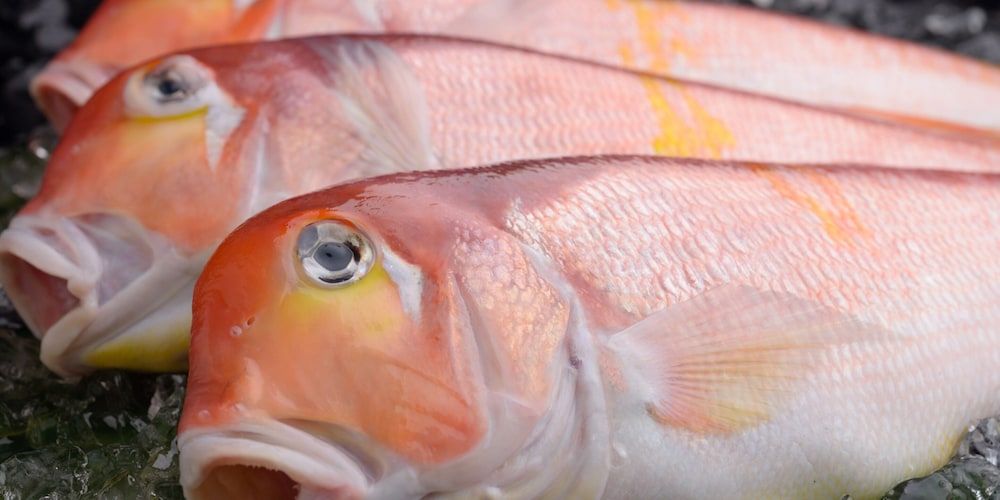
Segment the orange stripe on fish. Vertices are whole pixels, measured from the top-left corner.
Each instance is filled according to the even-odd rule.
[[[671,106],[662,88],[665,82],[645,76],[642,80],[652,107],[660,118],[661,134],[653,140],[654,151],[660,154],[679,156],[702,154],[712,158],[720,157],[722,149],[732,144],[734,138],[724,123],[707,112],[679,81],[665,84],[677,90],[694,122],[692,127]],[[646,68],[657,73],[669,73],[670,65],[664,49],[668,47],[689,57],[695,53],[680,37],[672,37],[666,44],[661,39],[657,24],[660,18],[676,11],[669,3],[650,5],[640,1],[629,1],[639,32],[639,42],[645,52],[652,56]],[[625,66],[632,67],[637,66],[636,58],[627,41],[623,41],[619,47],[620,57]]]
[[[856,232],[862,236],[870,234],[870,230],[868,230],[860,219],[850,202],[844,195],[843,190],[837,181],[824,173],[813,170],[807,170],[805,173],[806,177],[816,184],[820,186],[832,204],[834,210],[844,227],[844,232]]]
[[[860,223],[853,211],[833,182],[814,172],[807,174],[809,178],[821,186],[833,200],[836,205],[837,211],[832,211],[823,206],[816,198],[800,191],[791,183],[783,177],[781,173],[774,171],[771,166],[760,164],[749,164],[749,168],[761,177],[765,179],[785,198],[804,208],[814,215],[822,224],[825,232],[832,240],[840,242],[849,242],[851,230],[863,232],[864,228]],[[845,227],[845,217],[853,227]]]
[[[992,142],[1000,145],[1000,130],[993,130],[969,126],[927,117],[914,116],[895,112],[890,112],[869,108],[859,107],[851,110],[861,114],[922,128],[939,131],[943,133],[972,137]]]
[[[709,157],[718,158],[725,147],[732,145],[734,138],[722,122],[705,111],[703,107],[684,89],[683,85],[675,82],[668,82],[644,75],[640,78],[650,105],[658,117],[660,132],[652,141],[652,147],[656,153],[671,156],[689,156],[704,155]],[[672,106],[663,88],[677,89],[696,125],[690,125]],[[631,50],[626,43],[620,46],[622,60],[629,64],[634,60]]]

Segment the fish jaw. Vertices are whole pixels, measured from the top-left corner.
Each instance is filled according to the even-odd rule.
[[[251,420],[236,423],[220,429],[192,431],[179,436],[178,445],[184,457],[180,474],[185,497],[191,499],[235,498],[258,499],[330,498],[335,499],[361,499],[368,488],[369,480],[364,466],[350,453],[333,444],[285,423],[267,420],[255,421]]]
[[[30,328],[42,340],[41,359],[50,369],[66,377],[79,376],[96,367],[112,367],[151,371],[169,371],[181,369],[186,365],[187,330],[191,316],[186,306],[201,260],[179,253],[165,238],[145,230],[130,220],[105,214],[70,217],[35,214],[18,216],[0,236],[0,282]],[[151,349],[137,349],[137,344],[155,346]]]
[[[64,130],[76,112],[91,96],[97,89],[105,84],[120,68],[105,67],[83,60],[72,59],[65,61],[57,60],[49,63],[41,73],[32,80],[29,91],[43,112],[58,131]]]

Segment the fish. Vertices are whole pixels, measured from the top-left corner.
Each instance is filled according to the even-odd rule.
[[[789,165],[640,156],[601,156],[519,161],[477,168],[394,174],[347,183],[281,202],[247,221],[227,237],[209,260],[195,288],[190,372],[179,432],[181,483],[189,498],[601,498],[870,498],[906,478],[927,473],[946,462],[967,426],[1000,410],[1000,272],[1000,176],[985,174],[842,165]]]
[[[996,139],[1000,128],[1000,115],[981,111],[1000,108],[1000,68],[933,49],[800,19],[746,8],[698,2],[646,0],[439,0],[414,7],[412,2],[395,0],[357,2],[328,0],[208,0],[189,2],[158,0],[105,0],[75,41],[32,81],[32,94],[58,130],[63,129],[77,109],[110,77],[130,66],[164,54],[201,46],[347,32],[417,32],[476,38],[745,91],[869,114],[886,120],[915,124],[957,134],[985,135]]]
[[[320,37],[191,50],[144,64],[113,79],[83,107],[53,153],[39,192],[0,235],[0,282],[31,330],[42,339],[41,358],[46,365],[63,376],[77,376],[101,367],[171,372],[186,367],[192,286],[209,254],[237,224],[279,201],[351,179],[407,170],[433,170],[509,160],[573,155],[638,154],[779,162],[856,163],[898,167],[991,172],[1000,171],[1000,147],[979,138],[960,138],[789,102],[494,44],[432,36],[360,35]]]

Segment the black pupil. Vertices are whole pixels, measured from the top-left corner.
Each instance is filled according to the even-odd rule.
[[[183,87],[179,81],[170,77],[164,77],[157,83],[157,89],[160,94],[166,97],[171,97],[183,92]]]
[[[318,247],[314,254],[314,259],[324,268],[332,272],[336,272],[341,271],[348,267],[355,258],[354,252],[348,245],[338,242],[329,242],[323,244]]]

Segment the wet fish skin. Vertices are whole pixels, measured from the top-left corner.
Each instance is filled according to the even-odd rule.
[[[212,498],[236,483],[383,498],[442,493],[589,498],[827,498],[876,496],[902,479],[929,472],[946,461],[968,425],[999,410],[1000,263],[1000,177],[987,175],[844,166],[798,166],[638,157],[598,157],[531,161],[467,170],[399,174],[345,184],[289,200],[255,216],[227,237],[209,261],[196,287],[190,377],[179,436],[183,485],[189,498]],[[368,237],[379,259],[358,281],[341,287],[318,286],[297,266],[296,242],[308,224],[333,222]]]
[[[429,170],[525,158],[588,154],[651,154],[782,162],[859,163],[989,173],[1000,169],[1000,147],[981,138],[955,138],[920,129],[677,80],[667,80],[590,63],[486,43],[422,36],[356,36],[314,38],[195,50],[144,64],[116,78],[83,107],[54,153],[40,191],[0,238],[0,279],[35,333],[43,337],[42,359],[57,372],[71,376],[99,367],[168,371],[185,367],[191,287],[205,260],[224,235],[249,216],[285,198],[354,178],[407,170]]]
[[[995,136],[1000,129],[1000,118],[981,110],[1000,108],[1000,70],[992,66],[927,48],[794,18],[737,7],[694,2],[613,0],[437,0],[414,8],[411,2],[392,0],[359,3],[343,0],[283,0],[179,2],[124,0],[106,0],[75,42],[33,82],[33,95],[59,129],[93,92],[116,73],[132,65],[160,55],[192,47],[306,35],[351,32],[417,32],[465,36],[504,43],[799,101],[867,113],[887,119],[966,134]]]

